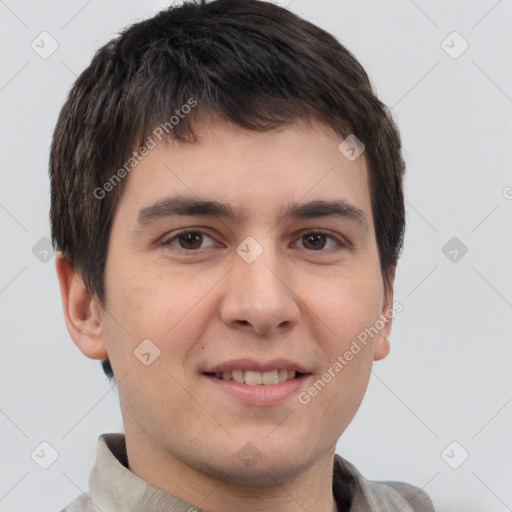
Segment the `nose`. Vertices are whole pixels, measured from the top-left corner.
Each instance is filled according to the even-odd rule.
[[[267,246],[254,262],[249,263],[237,254],[234,257],[234,268],[229,272],[225,286],[225,292],[220,307],[220,315],[224,323],[231,328],[247,330],[251,330],[260,335],[276,334],[283,330],[291,328],[298,323],[300,315],[297,296],[290,281],[283,255],[279,254]]]

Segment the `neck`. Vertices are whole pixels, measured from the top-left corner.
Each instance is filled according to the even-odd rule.
[[[284,478],[276,479],[267,470],[268,482],[262,485],[249,485],[215,475],[215,468],[206,468],[202,465],[191,464],[175,456],[141,432],[135,432],[125,424],[127,454],[130,471],[143,480],[167,493],[180,499],[188,504],[212,512],[267,512],[278,510],[282,512],[295,512],[299,510],[315,510],[315,512],[339,512],[332,491],[334,447],[306,469],[291,473]]]

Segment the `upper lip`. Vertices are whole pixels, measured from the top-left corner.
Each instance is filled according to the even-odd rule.
[[[215,365],[209,366],[205,371],[205,373],[216,373],[226,371],[241,370],[245,370],[263,372],[278,369],[294,370],[300,373],[310,373],[304,365],[284,358],[274,359],[266,361],[257,360],[252,358],[240,358],[238,359],[234,359]]]

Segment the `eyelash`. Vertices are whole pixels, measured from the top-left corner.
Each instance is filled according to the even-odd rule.
[[[324,253],[331,250],[342,249],[349,249],[350,245],[346,242],[333,235],[328,232],[321,230],[310,230],[302,233],[298,238],[299,240],[308,235],[317,234],[322,234],[335,241],[338,247],[327,249],[310,250],[307,252],[318,253]],[[179,250],[187,253],[194,254],[200,251],[202,249],[185,249],[174,244],[172,242],[176,240],[181,236],[191,233],[205,235],[213,240],[213,237],[207,233],[198,229],[187,229],[179,232],[162,242],[163,247],[174,246]]]

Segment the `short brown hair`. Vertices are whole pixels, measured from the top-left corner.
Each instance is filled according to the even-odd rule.
[[[103,304],[104,298],[104,272],[112,221],[130,169],[126,164],[145,143],[153,127],[166,126],[165,136],[189,143],[195,142],[194,123],[211,115],[251,130],[270,130],[299,119],[317,118],[344,138],[353,133],[364,144],[370,179],[370,192],[381,270],[385,287],[389,285],[389,271],[397,262],[403,241],[405,219],[402,183],[404,168],[399,133],[387,108],[375,95],[366,72],[351,53],[330,34],[282,7],[258,0],[189,0],[180,5],[167,8],[151,18],[134,24],[98,50],[91,63],[77,79],[62,109],[55,129],[50,156],[51,202],[50,215],[54,247],[62,252],[82,278],[87,289]],[[171,117],[192,99],[197,103],[178,123],[169,123]],[[103,368],[110,379],[114,376],[109,361],[104,359]]]

